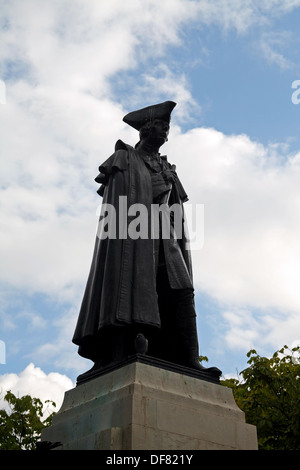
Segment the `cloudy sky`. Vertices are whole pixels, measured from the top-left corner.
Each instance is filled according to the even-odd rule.
[[[0,0],[0,75],[1,193],[0,244],[1,256],[0,339],[7,350],[0,363],[0,388],[61,401],[64,391],[72,387],[78,375],[93,365],[80,357],[71,341],[91,261],[100,200],[94,180],[99,164],[111,155],[119,138],[132,145],[137,141],[138,133],[122,122],[123,115],[134,109],[167,100],[175,100],[170,138],[162,150],[176,166],[192,206],[204,204],[204,246],[192,252],[196,293],[200,353],[209,357],[209,365],[216,365],[227,375],[236,376],[247,364],[246,353],[253,347],[262,355],[270,355],[285,344],[290,346],[300,341],[300,185],[300,41],[299,36],[300,0],[126,0]]]

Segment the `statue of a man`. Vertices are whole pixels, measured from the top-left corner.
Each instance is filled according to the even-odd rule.
[[[79,347],[78,353],[94,362],[94,372],[119,362],[141,350],[149,356],[206,372],[218,377],[221,373],[216,367],[204,369],[199,360],[191,260],[186,238],[183,205],[188,198],[173,166],[159,152],[160,148],[168,139],[171,112],[177,103],[169,101],[128,113],[122,120],[139,131],[140,141],[133,147],[119,140],[116,144],[114,154],[99,167],[100,172],[95,181],[101,184],[98,194],[103,197],[102,208],[114,208],[113,220],[115,227],[103,236],[103,230],[98,232],[91,267],[73,340]],[[174,220],[170,216],[170,236],[162,236],[161,217],[158,229],[153,237],[153,207],[181,207],[181,237],[174,236]],[[129,229],[136,211],[131,208],[145,208],[143,217],[148,232],[131,234]],[[107,213],[103,209],[100,218],[102,225]]]

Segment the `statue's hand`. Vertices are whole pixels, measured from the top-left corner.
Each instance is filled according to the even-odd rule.
[[[169,169],[162,171],[162,174],[164,178],[167,183],[174,183],[176,181],[177,177],[176,171]]]

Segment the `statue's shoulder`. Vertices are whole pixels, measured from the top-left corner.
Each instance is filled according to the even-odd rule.
[[[121,140],[120,139],[116,142],[115,147],[115,152],[120,151],[127,151],[131,149],[132,147]]]
[[[108,183],[110,177],[116,170],[123,171],[128,170],[130,155],[134,149],[129,145],[125,143],[121,140],[118,140],[115,145],[115,150],[113,154],[104,162],[99,166],[99,173],[95,180],[96,182],[101,184],[100,188],[97,192],[103,197],[104,188]]]
[[[113,154],[104,162],[99,166],[99,172],[109,176],[113,171],[115,169],[123,170],[127,169],[128,165],[128,148],[129,146],[122,141],[118,140],[115,145],[115,150]],[[99,179],[99,174],[97,178]],[[100,182],[97,179],[95,180]]]
[[[115,145],[115,152],[124,151],[122,152],[126,151],[130,154],[137,154],[138,152],[138,150],[134,147],[126,143],[121,140],[118,140]]]
[[[114,161],[118,161],[123,162],[123,166],[125,163],[125,166],[129,164],[134,165],[136,158],[139,153],[136,148],[126,143],[121,140],[118,140],[115,145],[115,152],[112,156]]]

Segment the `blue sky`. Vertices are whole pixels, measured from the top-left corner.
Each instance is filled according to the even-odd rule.
[[[285,344],[300,342],[300,235],[299,211],[300,133],[300,106],[292,102],[292,83],[300,78],[300,44],[299,39],[300,1],[238,1],[142,0],[86,1],[14,0],[0,2],[0,31],[1,37],[0,78],[5,86],[5,102],[0,107],[1,159],[1,264],[0,339],[6,344],[6,362],[0,365],[0,387],[61,400],[62,395],[91,364],[79,357],[71,341],[89,269],[95,236],[99,201],[94,180],[99,164],[113,152],[114,144],[119,138],[133,145],[137,140],[136,132],[122,122],[123,115],[134,109],[167,100],[176,100],[169,141],[163,150],[176,165],[192,205],[205,204],[205,240],[203,248],[193,254],[200,353],[209,357],[209,364],[219,366],[225,375],[234,375],[246,366],[246,353],[252,348],[267,356]]]

